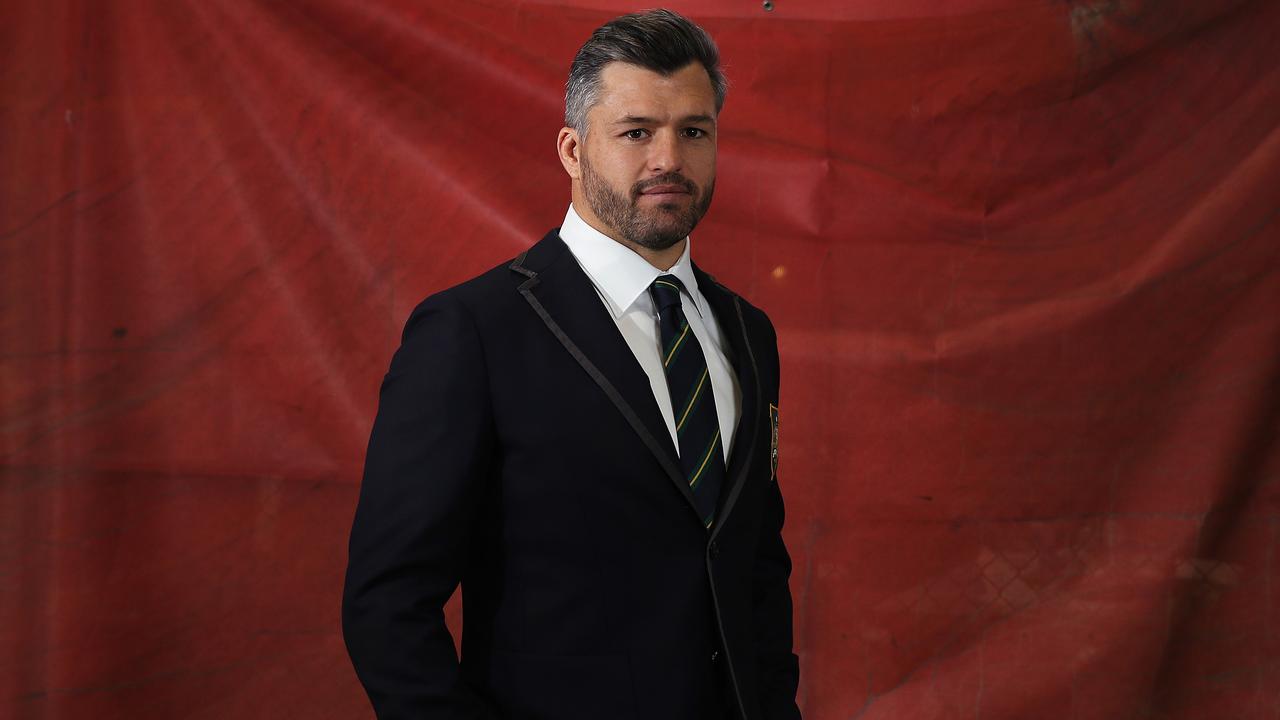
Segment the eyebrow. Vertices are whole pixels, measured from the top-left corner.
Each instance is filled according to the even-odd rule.
[[[640,116],[628,115],[613,122],[612,125],[627,124],[635,124],[650,125],[658,123],[657,119],[645,116]],[[709,115],[700,114],[687,116],[679,120],[680,124],[701,123],[706,123],[715,124],[715,118]]]

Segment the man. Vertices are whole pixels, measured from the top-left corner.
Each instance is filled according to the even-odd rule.
[[[702,29],[670,11],[655,11],[618,18],[597,30],[574,59],[566,93],[566,127],[559,132],[559,157],[571,180],[572,203],[563,224],[512,261],[424,301],[413,311],[383,384],[352,534],[343,610],[344,636],[355,667],[380,718],[534,718],[552,720],[770,720],[800,717],[795,702],[799,663],[792,651],[790,561],[782,541],[783,503],[776,481],[778,363],[775,332],[765,315],[691,264],[689,234],[711,202],[715,178],[717,117],[726,91],[716,47]],[[459,661],[441,609],[460,582],[465,616]]]

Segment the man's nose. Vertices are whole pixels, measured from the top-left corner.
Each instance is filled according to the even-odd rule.
[[[664,131],[656,133],[650,145],[649,168],[651,172],[660,173],[679,172],[682,168],[682,150],[677,132]]]

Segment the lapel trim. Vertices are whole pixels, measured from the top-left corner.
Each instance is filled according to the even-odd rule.
[[[614,404],[657,460],[673,483],[685,498],[695,518],[699,517],[693,495],[681,472],[670,455],[652,434],[633,408],[609,380],[566,333],[534,295],[532,289],[541,282],[536,272],[524,266],[528,251],[524,251],[507,267],[526,278],[517,289],[556,338]]]
[[[738,471],[732,480],[728,495],[717,514],[709,537],[713,541],[727,521],[745,484],[755,452],[759,433],[759,415],[761,392],[758,367],[747,329],[739,297],[708,274],[695,268],[699,275],[700,284],[704,279],[713,287],[708,289],[722,293],[731,300],[737,323],[737,328],[747,360],[750,366],[754,395],[750,400],[750,407],[744,402],[735,438],[735,446],[730,458],[738,465]],[[744,429],[749,433],[749,442],[744,450],[742,443]],[[747,395],[745,390],[743,394],[745,400]]]

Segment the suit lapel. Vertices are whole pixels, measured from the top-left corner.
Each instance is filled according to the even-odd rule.
[[[683,477],[669,433],[653,395],[649,380],[600,299],[594,287],[556,232],[551,232],[508,267],[523,277],[518,289],[547,327],[614,404],[658,461],[698,517],[693,495]]]
[[[738,297],[694,265],[699,290],[711,306],[721,330],[727,338],[733,353],[732,363],[742,395],[741,410],[732,445],[725,485],[722,489],[712,536],[718,532],[730,515],[747,476],[758,439],[760,404],[760,388],[754,352],[745,324]]]

